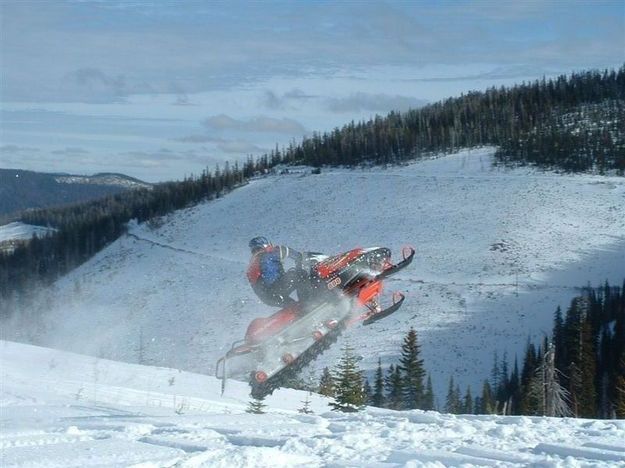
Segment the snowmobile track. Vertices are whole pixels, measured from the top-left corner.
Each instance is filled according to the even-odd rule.
[[[276,389],[284,386],[288,379],[292,378],[314,360],[333,345],[345,329],[349,318],[345,318],[335,328],[328,332],[322,340],[317,342],[298,357],[292,365],[285,368],[263,383],[257,383],[252,372],[250,378],[251,394],[252,398],[261,399],[273,393]]]

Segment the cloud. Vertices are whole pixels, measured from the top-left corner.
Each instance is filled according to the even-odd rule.
[[[123,101],[127,95],[138,94],[154,93],[158,91],[163,92],[164,90],[158,90],[153,86],[144,81],[130,80],[123,74],[116,75],[104,72],[102,69],[93,67],[80,68],[66,74],[61,84],[61,94],[74,101],[93,102],[100,102]]]
[[[13,167],[27,170],[42,171],[48,172],[55,171],[76,172],[76,164],[95,164],[102,163],[103,159],[90,155],[88,151],[81,148],[73,147],[58,150],[50,151],[46,149],[21,146],[11,144],[0,146],[0,166],[5,167]]]
[[[180,151],[173,150],[166,148],[161,148],[157,150],[140,150],[120,152],[113,156],[117,165],[128,167],[160,167],[183,164],[203,164],[211,160],[215,159],[215,149],[203,146],[199,148]],[[225,143],[229,142],[224,140]]]
[[[172,139],[175,141],[185,143],[203,143],[214,142],[216,138],[206,135],[200,135],[194,134],[196,135],[190,135]]]
[[[100,172],[121,172],[148,181],[156,182],[165,180],[180,179],[185,175],[201,173],[202,169],[229,160],[229,156],[216,154],[215,148],[202,147],[183,151],[176,151],[166,147],[150,151],[89,151],[76,147],[70,147],[53,151],[10,144],[0,146],[0,167],[39,171],[84,174]]]
[[[501,2],[493,9],[492,4],[476,2],[459,5],[449,4],[449,13],[455,15],[463,15],[472,17],[478,19],[485,19],[491,21],[516,21],[528,19],[539,19],[550,13],[553,14],[553,10],[556,5],[554,2],[540,1],[525,1],[521,2]]]
[[[560,73],[558,70],[539,66],[521,65],[515,65],[513,66],[497,67],[491,70],[481,73],[447,76],[431,76],[424,78],[411,78],[403,79],[403,81],[414,82],[457,82],[481,80],[490,80],[509,79],[546,76],[556,75]]]
[[[592,66],[617,66],[623,62],[622,6],[617,2],[576,2],[575,7],[557,1],[505,2],[495,8],[485,2],[399,2],[371,3],[336,2],[332,4],[315,2],[259,3],[246,4],[246,15],[240,15],[240,4],[234,1],[213,9],[193,1],[181,9],[177,2],[158,2],[158,7],[144,1],[133,7],[123,2],[123,9],[109,7],[109,2],[19,2],[3,1],[0,23],[3,34],[0,44],[3,67],[0,94],[4,102],[73,101],[92,102],[119,101],[134,93],[173,93],[182,95],[229,88],[274,77],[323,77],[342,70],[351,73],[374,66],[395,66],[412,67],[485,64],[496,66],[517,64],[546,65],[567,70]],[[280,95],[269,90],[264,99],[268,108],[279,109],[297,96]],[[186,104],[183,96],[178,104]]]
[[[115,77],[109,76],[100,70],[95,68],[82,68],[75,71],[68,76],[72,77],[79,85],[85,86],[102,85],[120,92],[125,88],[125,80],[122,75]]]
[[[10,144],[0,146],[0,153],[25,153],[38,152],[41,150],[38,148],[22,146]]]
[[[209,129],[220,131],[229,130],[241,132],[257,132],[276,133],[293,134],[300,135],[307,131],[302,124],[295,120],[287,118],[283,118],[279,119],[266,116],[260,116],[247,120],[238,120],[224,114],[219,114],[208,118],[203,121],[203,125]]]
[[[76,147],[69,147],[60,150],[56,150],[52,151],[52,154],[62,156],[69,156],[67,157],[85,155],[91,153],[87,150],[82,148]]]
[[[407,96],[380,94],[372,94],[360,92],[355,93],[343,98],[331,98],[327,100],[327,106],[329,110],[336,113],[368,111],[387,112],[393,110],[398,110],[402,111],[411,108],[417,108],[427,104],[426,100],[416,98]]]
[[[260,147],[250,142],[242,140],[228,140],[217,144],[218,149],[225,153],[234,154],[264,153],[268,152],[268,150]]]
[[[64,92],[68,95],[73,95],[76,100],[103,101],[120,100],[127,94],[126,89],[126,81],[124,75],[111,76],[96,68],[81,68],[67,74],[62,85]]]
[[[293,88],[293,89],[284,94],[284,97],[288,99],[300,100],[304,100],[319,97],[316,95],[306,94],[304,91],[298,88]]]
[[[163,160],[181,160],[185,158],[181,152],[174,151],[170,149],[166,148],[162,148],[152,151],[143,151],[139,150],[122,152],[118,153],[119,155],[132,157],[135,158],[160,159]]]
[[[249,141],[240,139],[228,139],[218,138],[207,135],[190,135],[172,140],[185,143],[213,143],[218,150],[224,153],[235,154],[264,153],[269,151],[265,148],[261,147]]]
[[[173,105],[182,106],[190,106],[194,105],[194,104],[190,102],[189,97],[185,94],[177,94],[176,99],[173,104]]]
[[[271,109],[282,109],[284,106],[284,100],[277,95],[271,90],[266,90],[262,99],[265,106]]]
[[[265,90],[261,102],[263,105],[271,109],[283,109],[291,107],[294,102],[296,102],[315,98],[318,96],[306,94],[302,89],[295,88],[281,95],[281,96],[270,90]]]

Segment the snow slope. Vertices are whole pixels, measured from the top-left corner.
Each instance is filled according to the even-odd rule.
[[[25,240],[30,240],[34,234],[39,237],[45,236],[54,229],[31,225],[20,222],[13,222],[8,224],[0,226],[0,243],[8,241]]]
[[[241,336],[250,320],[273,311],[257,301],[244,275],[249,256],[247,241],[255,235],[266,235],[275,242],[306,250],[335,253],[359,246],[385,245],[398,252],[402,245],[413,244],[418,254],[411,267],[388,281],[387,289],[403,291],[407,297],[402,310],[365,330],[356,327],[345,334],[362,356],[361,367],[372,371],[381,355],[384,366],[396,361],[402,339],[411,326],[417,330],[427,371],[431,372],[438,401],[442,404],[450,374],[463,388],[470,383],[474,394],[490,371],[494,352],[521,357],[528,337],[538,341],[549,331],[556,306],[566,307],[581,285],[609,282],[620,284],[625,276],[625,178],[580,175],[564,175],[522,168],[511,170],[491,167],[493,149],[485,147],[390,169],[325,170],[319,175],[296,173],[259,179],[219,200],[176,212],[158,224],[133,226],[130,232],[41,295],[41,318],[33,332],[32,322],[38,317],[34,307],[3,328],[2,337],[119,360],[172,367],[212,375],[215,362]],[[340,342],[315,363],[317,370],[336,361],[340,348]]]
[[[26,466],[67,467],[103,466],[252,467],[304,466],[309,467],[342,466],[408,467],[423,466],[623,466],[625,462],[625,421],[485,416],[455,416],[417,410],[400,412],[370,408],[358,414],[328,412],[327,399],[311,395],[312,415],[298,414],[306,393],[290,390],[279,390],[267,399],[267,415],[245,414],[247,387],[234,381],[223,398],[218,395],[218,381],[211,377],[169,369],[128,364],[11,342],[0,341],[0,465],[4,467]]]

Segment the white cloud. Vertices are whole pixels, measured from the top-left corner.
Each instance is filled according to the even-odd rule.
[[[266,153],[267,149],[262,148],[248,141],[240,140],[226,140],[217,144],[218,149],[225,153],[232,154],[255,154]]]
[[[185,143],[203,143],[214,142],[216,138],[206,135],[201,135],[195,134],[172,139],[175,141]]]
[[[367,67],[402,65],[416,67],[455,64],[544,65],[547,60],[556,69],[592,66],[613,66],[622,63],[625,54],[623,47],[622,9],[615,3],[576,2],[575,7],[559,2],[505,2],[495,8],[483,4],[367,3],[318,4],[295,2],[284,4],[248,4],[243,16],[238,4],[224,4],[216,8],[206,8],[192,2],[181,6],[165,2],[156,6],[142,2],[124,9],[108,8],[93,2],[14,2],[4,1],[0,18],[3,34],[0,46],[3,60],[2,100],[7,101],[115,101],[134,93],[173,93],[182,96],[177,104],[186,104],[185,95],[199,92],[233,87],[272,76],[316,76]],[[272,90],[265,97],[265,104],[277,110],[296,95],[280,95]]]
[[[22,153],[38,152],[41,150],[34,147],[30,147],[10,144],[0,146],[0,153]]]
[[[422,107],[428,101],[408,96],[381,94],[374,94],[358,92],[342,98],[331,98],[327,100],[327,105],[329,110],[340,113],[351,112],[371,111],[378,112],[387,112],[393,110],[397,110],[401,111]]]
[[[229,130],[240,132],[256,132],[281,133],[297,135],[303,134],[307,131],[302,124],[293,119],[287,118],[276,118],[265,116],[260,116],[252,118],[248,120],[238,120],[224,114],[219,114],[208,118],[203,121],[203,125],[209,129],[218,131]]]
[[[272,109],[293,109],[295,105],[307,100],[316,98],[319,96],[307,94],[299,88],[293,88],[293,89],[281,95],[271,90],[265,90],[261,99],[261,103],[266,107]]]
[[[68,147],[66,148],[52,151],[52,154],[59,156],[68,156],[66,157],[85,155],[91,153],[87,150],[82,148],[76,147]]]

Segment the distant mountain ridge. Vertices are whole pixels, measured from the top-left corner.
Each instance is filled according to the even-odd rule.
[[[126,190],[140,188],[150,188],[151,184],[122,174],[112,173],[101,173],[90,176],[61,173],[45,173],[16,169],[0,169],[0,216],[6,216],[27,209],[49,207],[91,200],[118,193]]]

